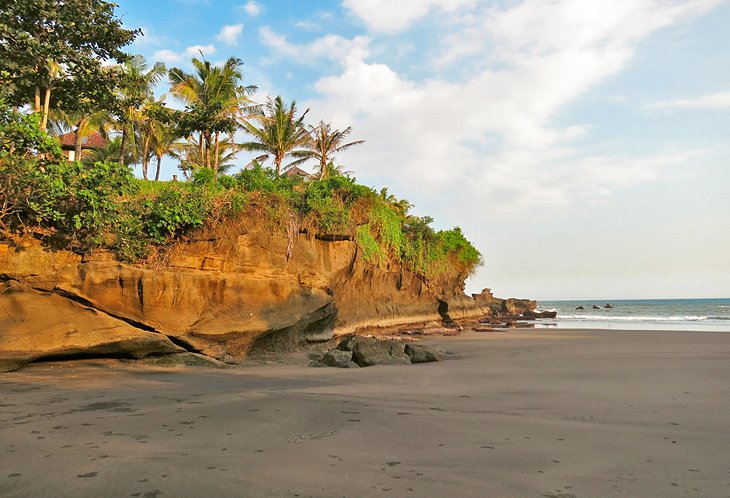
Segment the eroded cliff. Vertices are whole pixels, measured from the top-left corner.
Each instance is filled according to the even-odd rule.
[[[176,352],[183,348],[231,363],[242,360],[254,347],[284,350],[308,341],[317,341],[367,328],[482,316],[490,313],[489,304],[463,295],[464,275],[444,273],[430,281],[389,261],[377,266],[364,260],[355,241],[324,241],[303,233],[288,235],[258,226],[252,218],[197,233],[193,238],[174,244],[163,254],[144,265],[133,266],[117,262],[109,252],[100,251],[79,255],[66,251],[49,251],[34,241],[0,245],[0,354],[6,370],[40,358],[103,354],[138,357]]]

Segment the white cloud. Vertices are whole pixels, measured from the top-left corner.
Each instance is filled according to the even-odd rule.
[[[239,38],[243,30],[243,24],[237,24],[233,25],[227,25],[223,27],[217,36],[216,39],[230,46],[237,46]]]
[[[307,44],[298,45],[288,42],[286,36],[277,33],[267,26],[259,28],[259,36],[262,44],[272,49],[276,55],[286,57],[300,63],[308,63],[322,58],[341,61],[347,58],[352,58],[360,60],[367,56],[369,52],[368,47],[370,41],[369,37],[358,36],[350,40],[337,35],[328,34]]]
[[[246,13],[253,17],[257,16],[261,13],[263,9],[261,5],[253,0],[249,0],[243,7]]]
[[[662,151],[639,158],[589,157],[574,144],[589,134],[590,128],[580,123],[556,125],[556,115],[569,103],[627,65],[638,42],[656,30],[705,11],[717,4],[717,0],[693,0],[669,3],[659,0],[618,0],[597,6],[584,0],[528,0],[508,9],[475,9],[453,26],[449,35],[455,42],[466,32],[468,50],[453,42],[441,56],[474,68],[473,73],[456,81],[443,79],[415,80],[404,77],[389,66],[373,60],[367,45],[339,38],[335,44],[341,51],[336,58],[344,67],[340,74],[320,79],[315,86],[321,97],[304,104],[318,114],[329,117],[337,127],[354,125],[353,137],[365,139],[370,145],[348,153],[347,165],[367,181],[387,180],[396,188],[438,207],[456,219],[483,206],[493,213],[530,213],[537,209],[561,208],[589,195],[595,197],[657,178],[662,168],[672,168],[689,156],[682,153],[667,154]],[[311,56],[329,45],[325,36],[306,46],[293,45],[269,30],[267,45],[292,58]],[[402,19],[411,19],[425,7],[408,2],[397,4]],[[467,2],[423,2],[424,6],[454,9],[471,5]],[[356,4],[362,12],[381,3],[372,0]],[[437,199],[443,191],[459,192],[458,198]],[[373,17],[373,25],[385,30],[390,25]],[[354,1],[345,4],[356,9]]]
[[[163,49],[155,52],[153,56],[154,60],[169,63],[189,62],[192,57],[200,57],[201,52],[205,57],[216,53],[216,48],[210,44],[208,45],[196,45],[188,47],[185,51],[181,53],[168,49]]]
[[[188,47],[185,51],[185,55],[192,57],[198,57],[202,54],[203,56],[207,56],[212,55],[216,53],[216,48],[211,44],[206,45],[195,45]]]
[[[316,23],[309,21],[301,21],[296,23],[295,22],[295,27],[302,29],[306,31],[318,31],[322,28]]]
[[[175,63],[180,61],[183,59],[182,55],[178,53],[168,49],[164,49],[155,52],[153,56],[153,60],[169,63]]]
[[[344,0],[343,5],[364,21],[367,26],[374,31],[389,32],[395,32],[407,29],[412,22],[426,15],[435,7],[451,12],[465,6],[472,6],[477,4],[477,0],[399,0],[395,3],[391,0]]]
[[[650,106],[651,108],[666,109],[677,108],[700,109],[730,109],[730,92],[721,92],[713,94],[707,95],[691,99],[681,99],[658,102]]]

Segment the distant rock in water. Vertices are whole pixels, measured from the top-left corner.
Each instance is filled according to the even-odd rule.
[[[599,310],[602,308],[598,307],[600,306],[594,305],[591,307],[595,310]]]
[[[583,310],[585,309],[584,306],[581,305],[581,306],[576,307],[575,310]]]
[[[609,303],[605,303],[607,304],[603,307],[606,309],[610,309],[615,308]]]

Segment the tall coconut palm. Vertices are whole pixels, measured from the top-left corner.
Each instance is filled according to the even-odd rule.
[[[157,176],[159,176],[160,160],[169,150],[172,143],[177,136],[174,129],[173,122],[173,111],[165,107],[164,96],[160,100],[149,99],[145,102],[139,116],[139,128],[142,141],[142,172],[144,180],[148,178],[148,171],[149,163],[153,155],[158,159],[158,167]]]
[[[280,95],[273,99],[269,97],[266,104],[261,108],[255,109],[250,119],[244,122],[244,128],[254,139],[240,145],[247,151],[264,153],[263,157],[272,159],[275,165],[276,176],[280,176],[282,169],[282,162],[287,155],[291,155],[301,157],[309,152],[312,139],[304,125],[303,121],[309,110],[308,108],[301,116],[297,117],[296,101],[287,106]],[[253,123],[259,123],[258,127]]]
[[[297,163],[310,159],[316,159],[319,163],[319,171],[318,176],[320,180],[323,180],[331,170],[328,166],[333,160],[334,155],[355,145],[364,143],[364,140],[359,140],[347,143],[344,143],[345,139],[351,132],[351,127],[341,130],[332,130],[331,124],[322,121],[316,126],[310,126],[310,135],[312,140],[309,144],[310,149],[305,152],[295,154],[301,158]]]
[[[180,127],[184,135],[191,135],[195,132],[199,133],[198,140],[199,156],[203,159],[202,166],[218,171],[220,164],[221,133],[228,134],[230,143],[234,142],[233,135],[238,127],[238,119],[242,117],[252,104],[249,97],[256,89],[254,85],[245,86],[241,84],[243,77],[241,69],[243,62],[238,58],[231,57],[221,65],[214,65],[204,59],[193,58],[194,73],[188,73],[178,68],[174,68],[169,71],[169,77],[172,85],[171,92],[186,104],[186,111],[180,123]]]
[[[157,121],[151,133],[149,145],[150,151],[156,158],[156,166],[155,181],[159,181],[162,158],[166,155],[173,156],[172,148],[178,136],[175,128],[173,124]]]
[[[151,69],[143,55],[135,55],[122,65],[122,82],[120,100],[121,104],[118,116],[118,126],[122,133],[119,151],[119,163],[124,164],[127,148],[131,147],[132,155],[137,155],[135,136],[142,121],[142,111],[144,104],[152,98],[155,85],[162,79],[166,72],[165,64],[157,61]]]

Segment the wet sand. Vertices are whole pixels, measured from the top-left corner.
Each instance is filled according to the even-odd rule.
[[[256,366],[224,370],[150,368],[103,360],[45,363],[0,376],[0,497],[194,497],[198,496],[357,497],[364,496],[601,497],[730,497],[730,333],[536,330],[469,334],[426,341],[458,354],[460,358],[434,364],[353,369],[308,368],[303,353],[294,364]]]

